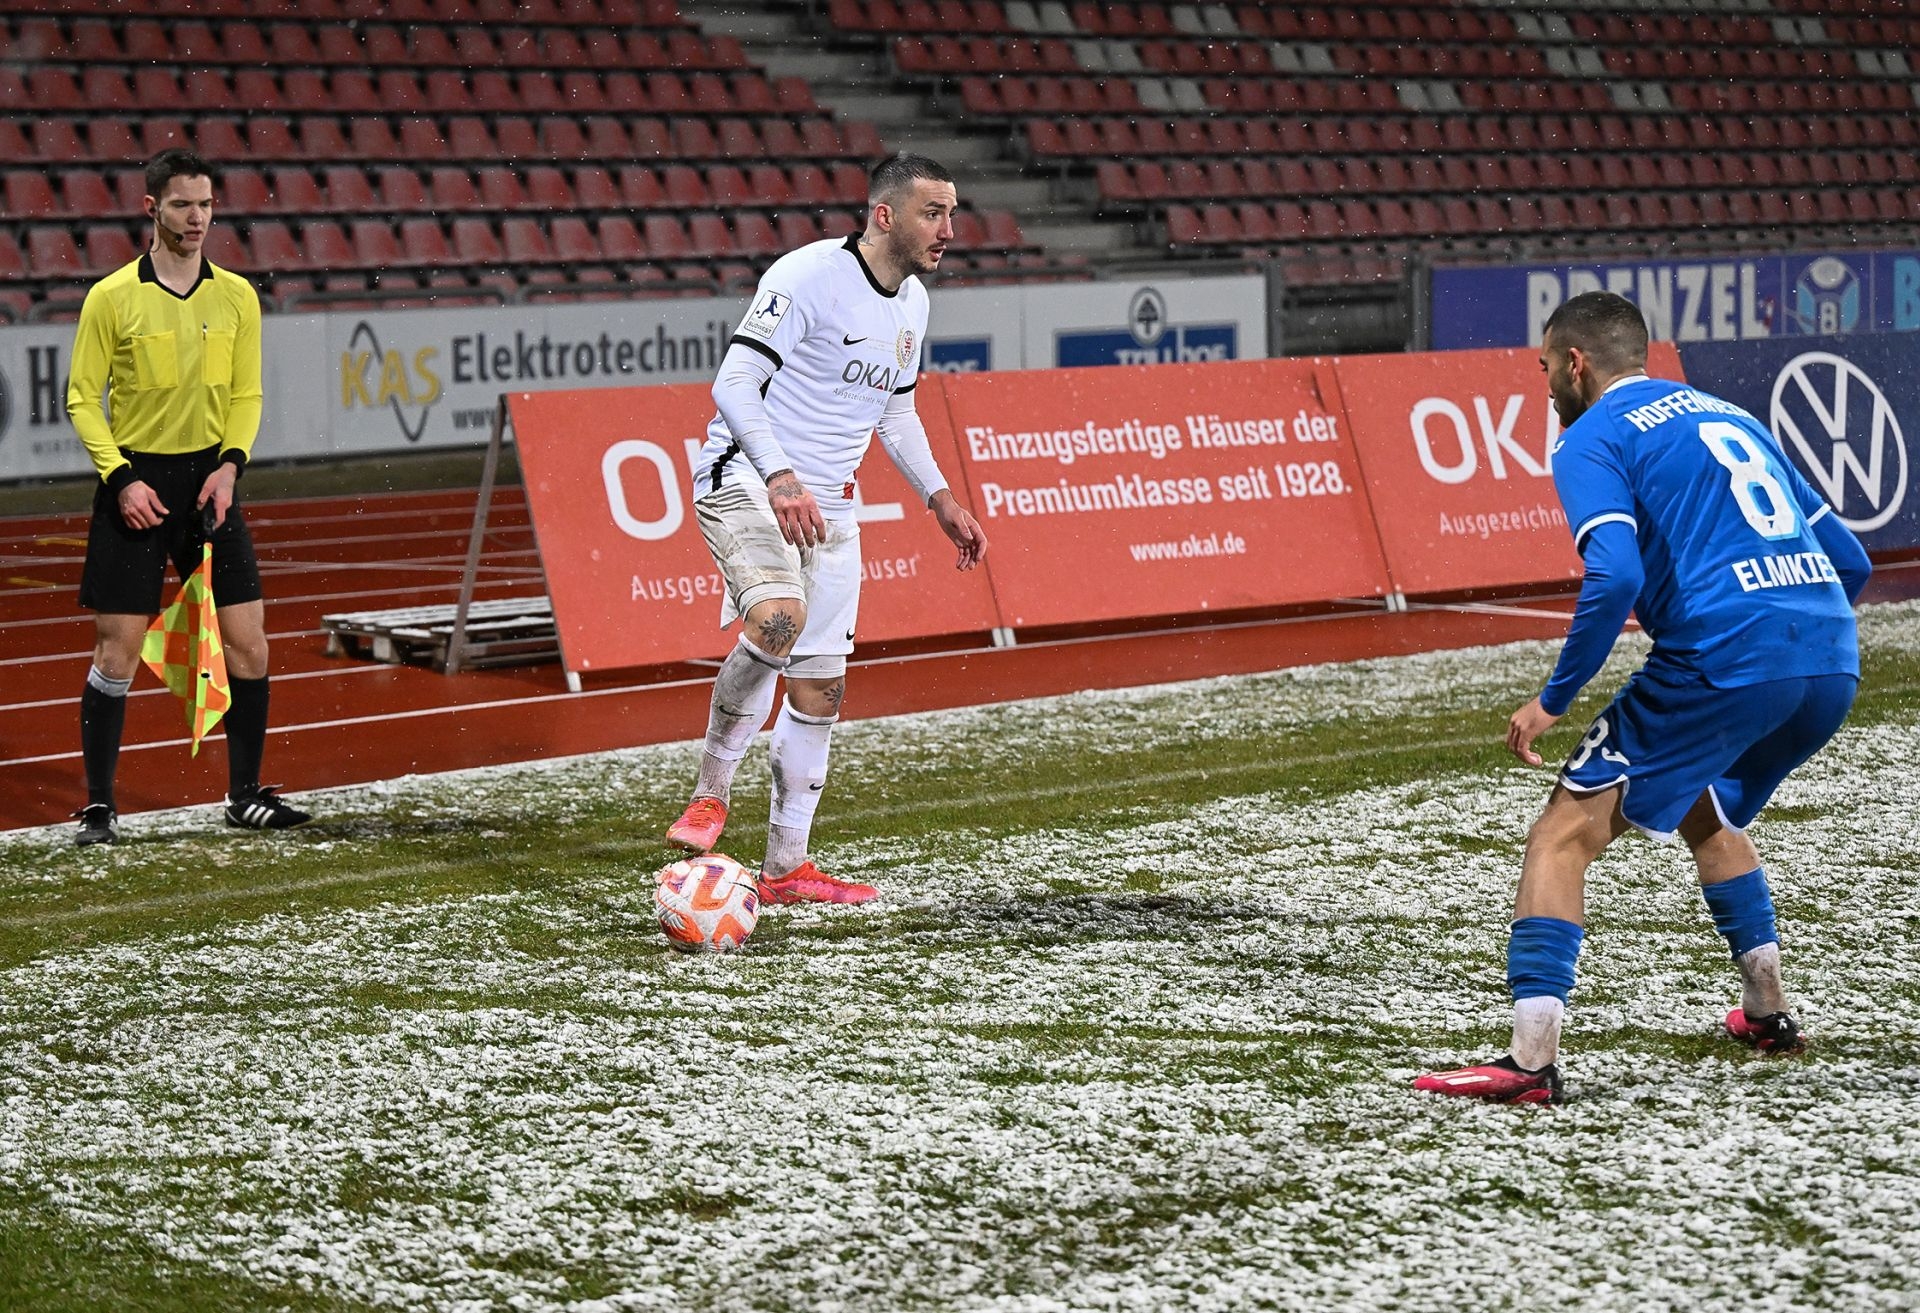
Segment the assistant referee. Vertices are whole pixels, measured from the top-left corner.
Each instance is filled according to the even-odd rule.
[[[248,281],[205,260],[203,248],[213,218],[215,170],[191,150],[171,149],[156,156],[145,169],[144,211],[154,220],[150,250],[91,287],[78,320],[67,399],[69,415],[99,474],[78,601],[95,613],[96,643],[81,707],[81,731],[88,795],[76,840],[81,845],[114,843],[118,836],[114,786],[128,690],[138,668],[144,633],[160,609],[168,560],[184,579],[198,565],[203,541],[202,507],[213,507],[213,591],[229,675],[231,704],[225,718],[229,776],[227,824],[252,829],[286,829],[311,819],[258,783],[268,718],[268,652],[257,558],[234,492],[258,431],[263,407],[260,302]]]

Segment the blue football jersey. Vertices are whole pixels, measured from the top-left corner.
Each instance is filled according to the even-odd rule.
[[[1854,615],[1834,566],[1809,526],[1831,510],[1783,455],[1773,437],[1754,417],[1728,402],[1673,381],[1640,379],[1613,386],[1562,436],[1552,455],[1552,473],[1578,550],[1596,527],[1613,521],[1632,526],[1645,574],[1634,612],[1655,643],[1648,665],[1697,675],[1713,686],[1728,688],[1789,677],[1859,672]]]

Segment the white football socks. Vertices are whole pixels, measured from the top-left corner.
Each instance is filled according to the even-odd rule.
[[[732,780],[740,762],[771,709],[778,676],[787,666],[790,658],[771,655],[755,645],[743,634],[722,664],[715,679],[707,734],[694,796],[729,800]]]
[[[1560,999],[1549,995],[1516,1000],[1514,1007],[1514,1025],[1511,1055],[1519,1066],[1529,1070],[1537,1070],[1556,1061],[1565,1005]]]
[[[1755,947],[1736,959],[1743,986],[1742,1007],[1749,1017],[1757,1019],[1779,1012],[1787,1011],[1788,1007],[1780,972],[1779,946],[1776,941]]]
[[[763,870],[770,878],[785,875],[806,860],[811,827],[826,779],[832,728],[837,718],[808,716],[795,711],[790,701],[785,701],[775,722],[771,744],[772,786],[768,845]]]

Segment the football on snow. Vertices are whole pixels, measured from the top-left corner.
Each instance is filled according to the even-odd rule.
[[[672,948],[690,952],[728,952],[743,946],[757,923],[759,908],[755,874],[732,859],[716,852],[675,862],[660,871],[654,899],[659,922]]]

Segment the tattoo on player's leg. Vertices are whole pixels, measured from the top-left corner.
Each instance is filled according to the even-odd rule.
[[[775,611],[759,623],[759,644],[765,650],[778,653],[786,651],[798,637],[798,626],[793,616],[785,611]]]
[[[845,685],[844,680],[838,680],[822,691],[822,696],[831,709],[831,714],[838,714],[845,691]]]

